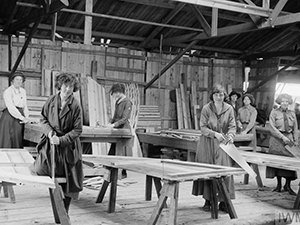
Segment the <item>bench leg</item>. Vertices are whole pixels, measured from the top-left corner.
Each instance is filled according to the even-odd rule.
[[[156,205],[148,222],[147,223],[148,225],[152,225],[156,224],[164,206],[166,203],[168,197],[170,197],[171,201],[171,205],[168,224],[175,225],[176,223],[177,216],[178,196],[179,183],[177,182],[165,182],[161,190],[160,195],[160,196]]]
[[[263,184],[260,174],[259,169],[257,164],[250,164],[253,170],[257,175],[256,179],[257,185],[259,188],[263,188]],[[247,184],[249,183],[249,174],[245,174],[244,177],[244,182],[242,183]]]
[[[168,225],[176,225],[177,217],[178,200],[179,190],[179,184],[178,182],[174,182],[176,183],[172,184],[172,190],[171,188],[169,195],[170,193],[170,201],[169,216]]]
[[[210,194],[211,210],[211,217],[214,219],[218,219],[218,208],[217,191],[217,187],[216,180],[214,179],[212,179],[207,181],[209,183],[210,189]]]
[[[97,203],[101,203],[103,200],[107,189],[109,185],[109,182],[105,180],[104,180],[100,191],[97,197],[96,202]]]
[[[64,206],[63,200],[62,189],[60,185],[59,185],[56,180],[55,185],[56,183],[56,188],[54,189],[49,188],[51,202],[54,216],[55,222],[64,225],[71,225],[71,223],[68,215]]]
[[[146,175],[146,180],[145,195],[145,200],[147,201],[151,201],[152,197],[152,177],[148,175]]]
[[[108,209],[108,213],[112,213],[115,212],[116,199],[117,191],[118,172],[118,169],[116,168],[111,168],[111,182],[110,193]]]
[[[217,183],[219,187],[219,189],[221,193],[224,197],[224,201],[229,215],[231,219],[236,218],[237,218],[237,214],[236,213],[233,205],[228,192],[227,189],[225,182],[223,177],[219,178],[217,178]]]
[[[294,205],[294,207],[293,207],[295,210],[300,209],[300,185],[298,191],[298,192]]]
[[[11,202],[14,203],[16,202],[15,194],[14,192],[13,185],[15,185],[15,184],[7,182],[4,182],[0,183],[0,191],[2,186],[3,190],[3,193],[5,198],[8,198],[9,197]]]

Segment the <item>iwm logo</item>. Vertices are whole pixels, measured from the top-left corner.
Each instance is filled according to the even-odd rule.
[[[291,225],[296,224],[300,224],[300,212],[299,210],[297,211],[289,211],[283,212],[279,211],[275,213],[275,225],[284,225],[289,224]]]

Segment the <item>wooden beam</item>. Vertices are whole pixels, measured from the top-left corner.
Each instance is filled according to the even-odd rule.
[[[264,59],[277,57],[290,56],[299,56],[300,54],[300,50],[295,51],[293,50],[290,50],[286,51],[278,51],[262,52],[250,54],[246,56],[245,56],[241,59],[253,60],[259,58],[264,58]]]
[[[140,42],[144,41],[145,38],[136,36],[124,35],[110,33],[94,31],[92,32],[92,36],[99,37],[110,38],[132,41],[136,41]],[[65,33],[83,35],[84,33],[85,32],[81,29],[73,28],[68,28],[60,26],[57,26],[57,31]],[[38,28],[40,29],[47,30],[51,30],[51,26],[46,24],[40,24]]]
[[[57,23],[57,13],[54,13],[52,17],[52,24],[51,35],[51,39],[54,43],[55,42],[55,38]]]
[[[289,0],[280,0],[275,7],[269,19],[270,21],[271,26],[273,26],[274,25],[277,18],[279,14],[287,2]]]
[[[198,6],[193,5],[189,5],[191,9],[193,12],[193,13],[203,29],[206,35],[209,36],[211,35],[211,27],[206,20],[204,16]]]
[[[17,11],[17,9],[16,0],[14,0],[14,4],[16,5],[13,6],[13,10],[4,26],[3,30],[5,30],[9,27],[12,22],[15,15]]]
[[[249,14],[249,16],[254,23],[256,24],[256,22],[260,20],[260,17],[258,16],[253,15]],[[238,0],[243,3],[244,1],[248,4],[253,6],[257,6],[250,0]]]
[[[12,69],[10,75],[11,78],[12,76],[17,69],[21,61],[22,57],[23,57],[28,46],[33,36],[33,35],[37,29],[39,24],[42,20],[43,19],[43,15],[41,15],[39,19],[35,22],[33,26],[30,30],[29,35],[26,40],[24,44]]]
[[[69,9],[63,9],[60,11],[66,12],[79,14],[84,15],[97,17],[111,19],[119,20],[128,22],[139,23],[149,25],[159,26],[171,28],[176,29],[188,30],[193,31],[201,32],[204,30],[202,29],[190,27],[180,26],[168,24],[159,23],[155,22],[148,21],[136,19],[134,19],[123,17],[110,15],[98,13],[84,12],[84,11]]]
[[[152,80],[147,83],[145,87],[145,91],[148,88],[158,79],[173,65],[188,51],[196,44],[197,44],[198,40],[194,40],[172,60],[158,73],[160,74],[158,74],[152,78]]]
[[[253,92],[261,87],[268,82],[273,79],[280,73],[283,71],[284,71],[291,66],[292,66],[298,62],[300,61],[300,56],[297,56],[293,61],[286,65],[281,69],[277,71],[262,81],[254,87],[249,89],[248,88],[248,92]]]
[[[180,11],[184,8],[185,4],[181,3],[177,5],[175,9],[174,9],[164,18],[162,22],[166,24],[168,24]],[[152,32],[140,45],[142,48],[142,46],[146,46],[148,42],[150,42],[157,34],[163,30],[163,27],[156,27]]]
[[[256,6],[241,3],[225,0],[171,0],[173,1],[182,2],[191,4],[198,5],[215,8],[242,13],[261,16],[264,17],[268,17],[271,12],[271,10]]]
[[[264,28],[272,26],[273,27],[283,25],[295,23],[300,22],[300,12],[296,13],[295,13],[287,15],[277,17],[277,18],[272,25],[271,25],[269,20],[260,25],[259,28]]]
[[[211,24],[212,22],[211,29],[211,35],[212,37],[217,36],[218,24],[218,8],[213,7],[212,10],[212,20]]]
[[[233,54],[242,54],[245,52],[243,51],[233,49],[223,48],[213,47],[201,45],[202,46],[198,45],[196,45],[192,47],[194,48],[192,49],[199,50],[210,51],[217,52]],[[187,44],[174,44],[170,46],[172,46],[182,48],[186,48],[187,46]]]
[[[87,16],[86,14],[85,18],[84,29],[84,44],[91,44],[92,32],[92,16]],[[93,9],[93,0],[85,0],[85,12],[90,13],[92,13]]]

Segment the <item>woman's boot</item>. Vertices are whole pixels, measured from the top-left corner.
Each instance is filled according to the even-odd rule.
[[[275,189],[273,189],[273,192],[281,192],[282,185],[281,181],[281,177],[279,176],[277,176],[277,185]]]
[[[291,180],[287,178],[286,177],[286,182],[283,189],[285,190],[283,191],[287,191],[290,195],[296,195],[296,194],[292,189],[290,185],[291,184]]]
[[[206,211],[206,212],[211,210],[211,204],[209,200],[205,200],[205,203],[203,207],[203,210]]]

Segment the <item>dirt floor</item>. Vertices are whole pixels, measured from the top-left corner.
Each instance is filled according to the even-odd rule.
[[[234,224],[238,225],[273,224],[279,225],[284,224],[291,224],[283,221],[283,217],[290,216],[290,222],[293,215],[294,217],[294,224],[300,224],[300,212],[291,210],[296,197],[289,195],[285,192],[282,193],[272,192],[272,188],[276,185],[275,180],[270,180],[263,179],[265,186],[264,191],[258,191],[255,181],[250,179],[249,185],[242,184],[243,176],[235,177],[236,189],[236,198],[233,202],[239,219],[230,219],[227,214],[220,212],[219,219],[213,221],[209,212],[204,212],[201,208],[205,201],[200,197],[192,196],[191,191],[192,183],[188,182],[180,184],[179,193],[178,216],[177,220],[179,225],[191,225],[204,224],[221,225]],[[142,174],[128,172],[128,178],[122,180],[118,188],[116,213],[107,214],[108,200],[108,192],[102,204],[96,204],[95,201],[99,190],[85,188],[81,194],[79,200],[72,202],[69,215],[71,219],[72,225],[117,225],[121,224],[140,225],[146,224],[153,210],[157,200],[154,188],[152,201],[144,201],[145,183],[145,178]],[[1,192],[0,205],[0,225],[52,225],[54,224],[48,191],[45,187],[34,185],[25,185],[23,186],[15,186],[15,190],[17,202],[15,204],[10,203],[9,199],[3,197]],[[168,209],[164,209],[162,215],[159,219],[157,224],[163,225],[167,224]],[[292,183],[293,190],[298,191],[299,179]]]

